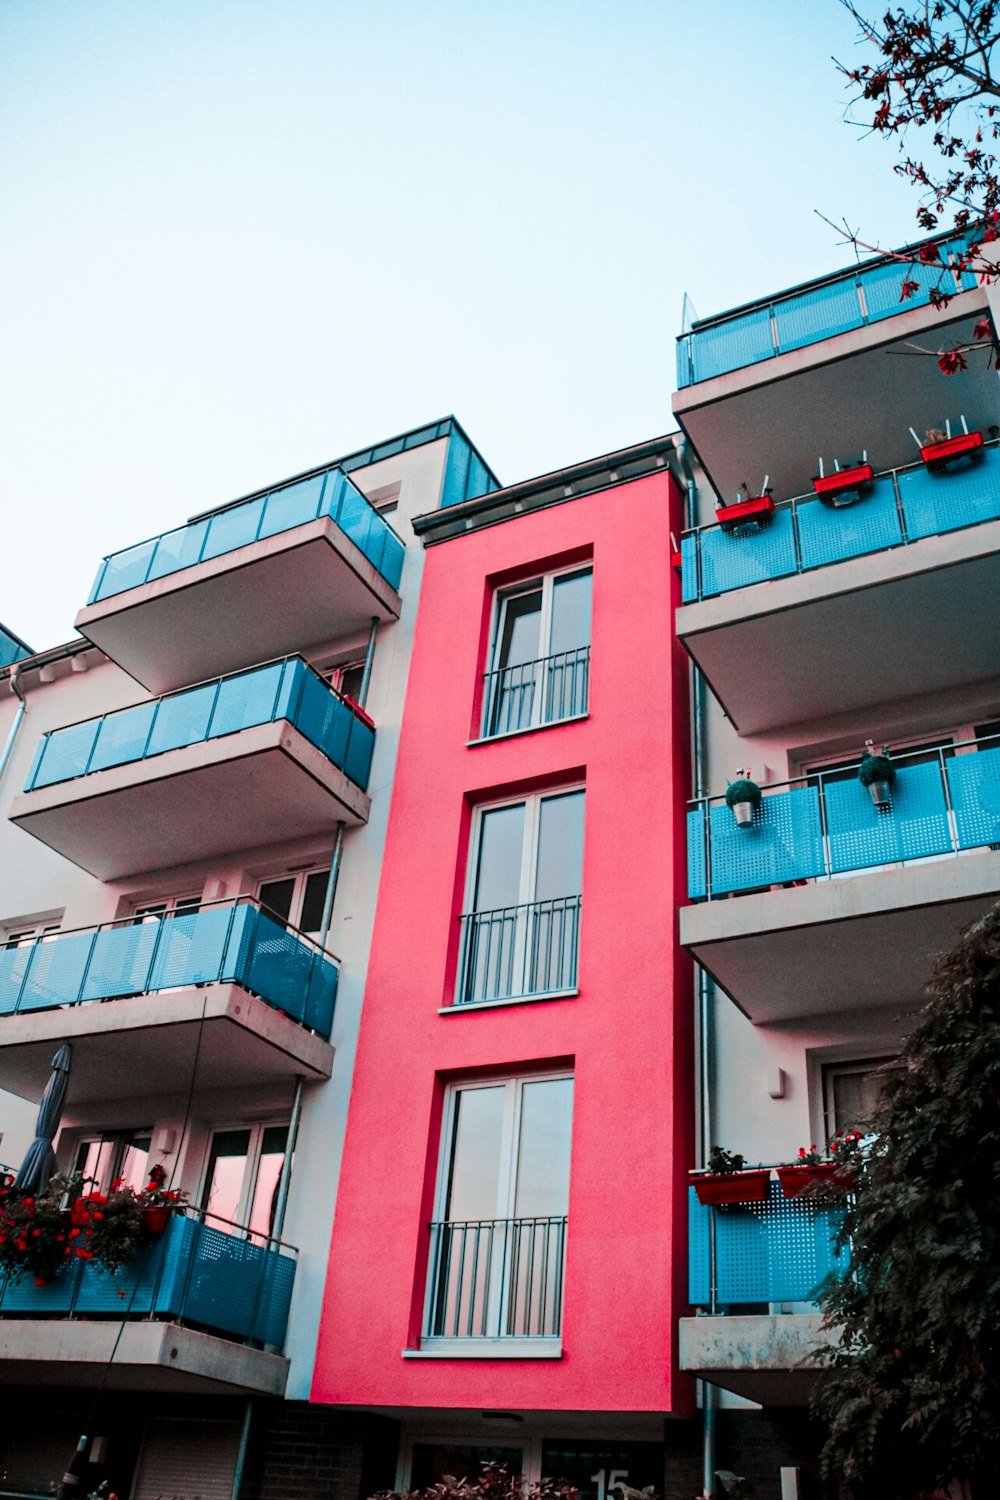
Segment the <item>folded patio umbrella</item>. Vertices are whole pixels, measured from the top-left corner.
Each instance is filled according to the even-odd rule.
[[[72,1050],[70,1044],[63,1044],[53,1058],[51,1075],[41,1099],[35,1129],[35,1136],[28,1149],[14,1183],[15,1188],[37,1193],[45,1187],[55,1171],[56,1165],[52,1142],[60,1122],[67,1089]]]

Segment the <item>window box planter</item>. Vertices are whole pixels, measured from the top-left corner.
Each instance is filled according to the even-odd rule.
[[[852,504],[866,493],[874,481],[874,471],[872,465],[866,463],[825,476],[817,476],[812,479],[814,491],[822,503],[836,507]]]
[[[919,449],[922,462],[932,471],[942,470],[951,462],[966,457],[975,461],[982,457],[984,450],[984,442],[981,432],[975,431],[925,445]]]
[[[772,521],[775,508],[773,498],[770,494],[765,494],[717,509],[716,514],[718,523],[723,531],[731,534],[739,528],[753,524],[759,530],[764,529]]]
[[[705,1174],[692,1174],[692,1184],[699,1202],[704,1206],[714,1206],[739,1203],[762,1202],[766,1200],[771,1169],[762,1169],[715,1175]]]
[[[853,1171],[832,1162],[809,1165],[778,1166],[776,1170],[784,1198],[796,1198],[814,1184],[821,1185],[825,1190],[843,1193],[848,1191],[854,1176]]]

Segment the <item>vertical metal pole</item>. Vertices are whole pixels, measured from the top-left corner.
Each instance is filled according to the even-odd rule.
[[[279,1179],[275,1205],[274,1223],[271,1232],[271,1242],[280,1240],[286,1214],[292,1158],[295,1149],[301,1116],[304,1078],[300,1075],[295,1080],[295,1090],[284,1158]]]
[[[240,1500],[242,1486],[249,1442],[253,1403],[251,1398],[247,1398],[231,1492],[231,1500]]]
[[[378,618],[373,616],[371,619],[370,630],[362,678],[357,699],[358,705],[363,708],[365,707],[369,686],[372,666],[375,650],[376,638],[379,622]]]
[[[319,947],[325,951],[332,918],[332,912],[339,875],[341,861],[345,823],[341,819],[336,826],[335,842],[325,894],[318,941]]]

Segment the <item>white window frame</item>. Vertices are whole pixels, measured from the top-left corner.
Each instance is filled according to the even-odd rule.
[[[173,896],[150,900],[144,899],[133,903],[130,915],[134,922],[150,921],[198,909],[203,903],[201,893],[195,895]]]
[[[290,880],[294,882],[287,923],[288,927],[297,933],[302,932],[301,920],[307,884],[310,877],[318,874],[329,875],[331,864],[321,864],[314,867],[289,870],[259,878],[256,882],[256,899],[261,901],[261,890],[266,885]],[[262,905],[262,909],[276,922],[279,918]]]
[[[79,1159],[82,1148],[95,1145],[99,1147],[108,1144],[111,1148],[109,1163],[106,1174],[106,1180],[97,1182],[96,1191],[106,1194],[111,1181],[121,1174],[124,1154],[136,1136],[149,1134],[150,1146],[147,1155],[151,1163],[153,1154],[153,1139],[156,1128],[154,1124],[128,1128],[116,1128],[106,1131],[86,1130],[77,1137],[73,1150],[74,1169]]]
[[[465,1079],[449,1085],[445,1097],[433,1213],[435,1223],[461,1222],[445,1218],[459,1095],[479,1089],[504,1087],[505,1093],[501,1127],[496,1220],[512,1219],[516,1198],[522,1091],[526,1084],[569,1080],[575,1084],[574,1069],[558,1069],[500,1077]],[[562,1335],[468,1337],[422,1336],[420,1351],[403,1350],[405,1357],[518,1358],[561,1358]],[[509,1287],[503,1282],[502,1269],[495,1261],[491,1269],[488,1303],[498,1308],[497,1321],[502,1324]],[[429,1262],[427,1271],[422,1327],[430,1327],[435,1290]]]
[[[587,716],[589,709],[589,690],[587,706],[581,711],[556,719],[544,718],[546,675],[544,671],[540,672],[533,688],[532,707],[528,722],[513,729],[490,732],[489,721],[492,717],[498,674],[506,670],[499,659],[508,603],[541,587],[542,595],[539,619],[538,656],[533,660],[546,661],[550,656],[555,582],[566,577],[588,574],[593,580],[593,561],[587,560],[526,579],[495,591],[493,602],[487,672],[483,708],[482,736],[491,740]],[[591,611],[590,630],[586,649],[592,649],[593,615]]]
[[[271,1128],[285,1128],[289,1133],[284,1151],[287,1158],[290,1141],[290,1119],[277,1116],[271,1119],[212,1124],[208,1131],[203,1164],[195,1200],[199,1206],[198,1211],[206,1216],[207,1227],[226,1228],[226,1232],[240,1231],[249,1236],[264,1239],[261,1231],[249,1231],[248,1221],[257,1187],[265,1133]],[[210,1184],[209,1174],[211,1165],[213,1143],[217,1135],[239,1131],[250,1132],[236,1219],[232,1222],[219,1218],[213,1222],[213,1215],[206,1202]]]
[[[0,943],[0,947],[8,949],[18,947],[28,946],[37,941],[43,941],[61,931],[61,920],[38,921],[24,925],[16,923],[9,926],[4,930]]]

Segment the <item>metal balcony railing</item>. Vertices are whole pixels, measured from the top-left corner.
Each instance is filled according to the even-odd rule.
[[[1000,735],[892,757],[896,772],[888,807],[877,808],[853,769],[812,773],[789,782],[764,787],[761,804],[749,826],[738,826],[723,796],[697,800],[688,813],[689,899],[696,901],[769,886],[816,879],[908,861],[921,860],[1000,843]]]
[[[682,602],[687,604],[758,583],[792,575],[1000,518],[1000,450],[995,441],[987,442],[978,461],[933,472],[920,463],[878,473],[870,492],[849,507],[833,508],[823,504],[813,493],[777,503],[772,520],[761,530],[752,525],[727,532],[717,523],[686,531],[681,540]]]
[[[400,538],[341,469],[334,468],[258,495],[104,558],[88,600],[89,605],[326,516],[333,520],[393,589],[398,589],[405,548]]]
[[[482,738],[489,738],[550,724],[585,714],[588,707],[590,650],[588,646],[484,673],[484,688]]]
[[[459,918],[461,929],[459,976],[454,1003],[458,1004],[485,1002],[574,989],[577,984],[581,896],[566,896],[492,910],[466,913]]]
[[[94,1261],[74,1260],[61,1267],[52,1281],[37,1287],[30,1276],[0,1278],[0,1316],[80,1318],[92,1321],[105,1315],[118,1321],[157,1318],[189,1324],[246,1344],[280,1350],[285,1338],[298,1253],[292,1246],[190,1207],[183,1214],[171,1216],[165,1229],[145,1242],[132,1262],[111,1275]]]
[[[0,668],[6,667],[31,655],[31,648],[0,624]]]
[[[279,924],[254,898],[242,897],[234,901],[211,903],[146,919],[129,918],[90,928],[53,933],[17,946],[0,948],[0,1017],[99,1000],[138,996],[212,983],[235,983],[327,1040],[330,1036],[338,983],[338,964],[303,934]]]
[[[967,237],[938,241],[939,262],[927,264],[912,263],[884,257],[787,291],[778,297],[760,301],[694,323],[690,332],[679,336],[677,347],[677,378],[679,390],[714,377],[929,304],[931,290],[939,288],[948,294],[976,287],[976,275],[950,269],[949,258],[966,250]],[[903,277],[918,284],[913,296],[901,302]]]
[[[561,1333],[567,1217],[563,1216],[542,1216],[527,1218],[431,1223],[430,1231],[429,1291],[424,1337],[452,1339],[558,1337]]]
[[[821,1284],[830,1273],[844,1273],[848,1263],[848,1249],[836,1250],[836,1240],[843,1221],[845,1205],[825,1203],[805,1197],[785,1198],[778,1183],[772,1180],[765,1201],[716,1208],[700,1204],[693,1189],[689,1189],[689,1300],[695,1305],[714,1309],[717,1305],[814,1301]]]
[[[146,759],[189,745],[210,741],[280,719],[287,720],[363,791],[367,786],[375,737],[373,728],[300,657],[295,656],[225,676],[45,734],[39,744],[25,785],[26,792],[105,769]]]

